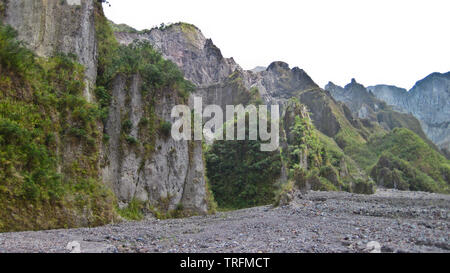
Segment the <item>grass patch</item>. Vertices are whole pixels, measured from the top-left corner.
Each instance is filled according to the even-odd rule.
[[[128,204],[128,206],[122,209],[118,208],[117,209],[118,214],[125,219],[129,220],[138,221],[143,219],[144,217],[144,210],[146,206],[145,203],[136,199],[132,199]]]

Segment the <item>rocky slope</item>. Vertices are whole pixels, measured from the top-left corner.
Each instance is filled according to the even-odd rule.
[[[449,101],[450,97],[450,72],[442,74],[440,73],[433,73],[416,83],[412,89],[408,91],[394,86],[380,85],[368,87],[376,97],[395,107],[400,110],[413,115],[419,120],[427,136],[444,151],[448,154],[450,150],[450,106]]]
[[[136,31],[120,32],[115,32],[116,39],[122,44],[129,44],[135,40],[142,40],[150,42],[165,58],[174,62],[183,71],[185,78],[196,85],[196,91],[194,95],[202,98],[204,107],[211,104],[221,105],[224,110],[226,105],[235,105],[241,103],[245,104],[249,102],[249,92],[246,88],[244,83],[243,70],[232,58],[224,58],[220,50],[214,45],[210,39],[205,38],[199,29],[193,25],[185,23],[178,23],[158,28],[152,29],[143,33],[137,33]],[[192,95],[190,101],[190,105],[193,106]]]
[[[430,142],[422,129],[419,121],[415,117],[410,114],[397,111],[386,105],[386,102],[375,97],[374,94],[361,84],[352,79],[351,83],[350,83],[343,88],[330,82],[324,87],[336,100],[344,103],[351,111],[354,116],[358,118],[367,120],[378,123],[387,130],[391,130],[397,127],[406,128],[410,129],[421,137],[431,145],[433,145],[431,141]]]

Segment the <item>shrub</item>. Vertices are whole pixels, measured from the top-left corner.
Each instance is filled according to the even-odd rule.
[[[131,136],[127,135],[126,138],[127,143],[131,145],[134,145],[138,143],[138,140],[135,138]]]
[[[363,194],[373,194],[375,191],[375,186],[373,182],[371,181],[366,181],[362,179],[356,179],[354,182],[352,190],[354,193]]]
[[[123,132],[127,134],[131,133],[131,132],[133,125],[131,121],[127,119],[128,120],[125,120],[122,124],[122,128]]]
[[[102,86],[106,86],[117,74],[122,74],[127,76],[140,75],[142,82],[142,91],[146,94],[153,92],[161,92],[165,90],[175,90],[185,99],[194,90],[195,86],[190,82],[184,79],[184,75],[174,63],[164,59],[160,53],[156,51],[148,41],[136,41],[128,45],[116,46],[118,45],[111,45],[114,49],[104,50],[107,52],[113,51],[114,53],[107,58],[101,57],[105,59],[103,67],[102,78]],[[108,58],[112,58],[112,61],[107,61]]]
[[[104,133],[103,136],[103,141],[104,143],[108,143],[110,139],[110,136],[108,134]]]
[[[269,204],[273,203],[275,196],[275,192],[278,188],[278,180],[281,174],[281,157],[279,151],[269,152],[261,152],[260,149],[261,142],[248,140],[240,141],[215,141],[205,155],[207,170],[207,175],[214,197],[218,204],[219,208],[226,209],[235,209]]]
[[[0,75],[4,71],[8,71],[16,73],[19,75],[21,75],[35,67],[35,62],[34,55],[31,51],[24,47],[22,42],[16,40],[17,33],[11,26],[3,25],[0,21]]]
[[[444,184],[434,180],[425,173],[414,167],[407,161],[401,159],[391,154],[386,152],[380,158],[378,162],[371,171],[371,175],[378,184],[386,187],[399,189],[402,190],[424,191],[433,192],[447,192],[448,188]]]
[[[163,136],[168,137],[170,136],[172,127],[172,123],[168,121],[162,121],[160,125],[160,132],[161,132]]]
[[[341,188],[341,184],[338,172],[337,171],[333,166],[329,165],[324,165],[326,166],[322,166],[320,170],[320,176],[324,178],[329,182],[330,182],[337,188]]]

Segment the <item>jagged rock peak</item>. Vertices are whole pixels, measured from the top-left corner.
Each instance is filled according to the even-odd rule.
[[[338,88],[342,88],[341,86],[337,85],[331,81],[329,81],[325,86],[325,90],[328,90]]]
[[[293,81],[301,82],[303,86],[304,85],[306,84],[312,87],[319,87],[306,72],[298,67],[293,67],[295,68],[290,69],[289,64],[281,61],[275,61],[270,64],[266,71],[270,73],[274,73],[276,75],[283,74]],[[296,85],[295,82],[292,82],[293,85]]]
[[[364,88],[365,90],[365,86],[357,82],[355,78],[352,78],[350,83],[348,84],[344,87],[345,89],[356,88],[362,89]]]
[[[278,68],[280,68],[284,70],[290,70],[289,64],[282,61],[275,61],[271,63],[267,69],[268,71],[270,70],[274,70]]]
[[[356,117],[365,119],[370,118],[368,119],[376,120],[374,111],[378,111],[380,102],[374,97],[372,93],[367,90],[363,85],[358,83],[353,77],[351,82],[343,88],[332,83],[331,82],[325,86],[325,90],[326,90],[338,101],[345,103]]]

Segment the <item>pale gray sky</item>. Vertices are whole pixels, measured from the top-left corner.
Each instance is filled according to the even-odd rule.
[[[343,86],[354,77],[359,82],[367,86],[381,83],[395,85],[409,89],[417,81],[433,72],[450,72],[450,0],[444,0],[275,0],[158,0],[109,0],[112,6],[104,8],[107,17],[117,23],[125,23],[139,30],[149,28],[162,23],[189,22],[199,27],[207,38],[211,38],[220,49],[225,57],[233,57],[245,69],[250,69],[256,66],[267,66],[273,61],[280,60],[303,69],[322,87],[329,81]]]

